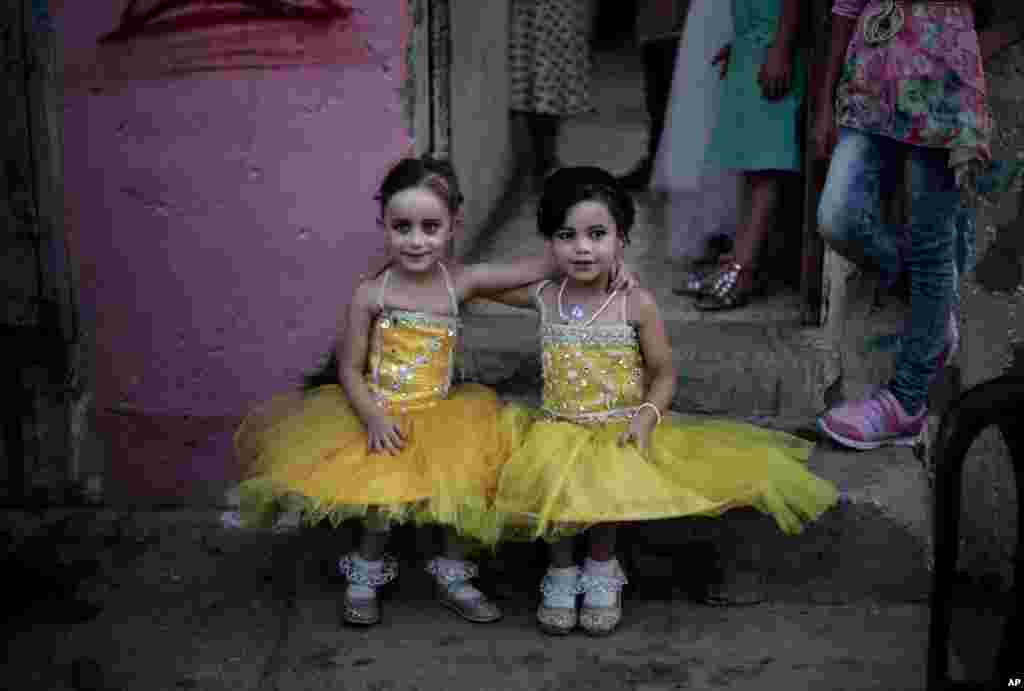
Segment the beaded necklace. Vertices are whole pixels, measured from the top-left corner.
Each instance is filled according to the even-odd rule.
[[[563,303],[563,296],[565,288],[567,284],[568,279],[566,276],[561,285],[556,299],[559,315],[564,322],[579,322],[583,320],[584,314],[583,307],[579,304],[573,305],[569,315],[567,316],[564,310]],[[611,293],[601,306],[596,310],[586,322],[580,325],[584,327],[590,326],[594,321],[608,306],[617,293],[617,291]]]

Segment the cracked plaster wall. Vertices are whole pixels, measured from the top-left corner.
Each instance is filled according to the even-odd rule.
[[[236,476],[230,438],[239,416],[253,403],[294,385],[329,346],[357,276],[382,249],[374,195],[385,167],[411,148],[402,99],[408,15],[405,0],[354,0],[356,28],[352,38],[365,44],[347,64],[213,73],[135,82],[118,89],[68,89],[64,101],[66,213],[72,248],[80,266],[83,329],[95,346],[95,412],[97,429],[103,441],[107,499],[135,503],[216,501]],[[71,61],[117,22],[118,2],[67,3],[55,17],[62,54]]]

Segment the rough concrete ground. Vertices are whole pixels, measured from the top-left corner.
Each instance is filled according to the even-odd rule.
[[[72,623],[74,598],[29,603],[25,613],[7,618],[10,636],[3,677],[9,688],[73,689],[73,677],[99,672],[103,684],[79,688],[130,689],[547,689],[700,689],[781,687],[815,689],[921,689],[927,616],[923,605],[806,606],[777,604],[730,610],[702,606],[669,589],[658,599],[630,596],[623,628],[610,639],[592,640],[580,635],[550,640],[534,628],[537,575],[520,570],[518,583],[489,574],[483,586],[498,596],[507,616],[497,625],[476,626],[463,622],[433,602],[428,575],[406,562],[398,585],[384,603],[385,623],[371,630],[347,629],[339,625],[338,606],[342,583],[326,576],[322,566],[344,548],[348,531],[327,542],[323,534],[280,536],[228,533],[184,519],[164,521],[159,529],[132,523],[126,536],[103,529],[74,541],[101,563],[99,571],[71,591],[100,607],[94,619]],[[19,591],[8,587],[8,610]],[[22,595],[31,594],[31,584],[21,583]]]
[[[865,599],[842,605],[779,602],[740,608],[716,608],[703,605],[689,593],[706,572],[700,550],[679,550],[683,569],[631,571],[623,627],[608,639],[590,639],[579,633],[557,640],[541,634],[533,623],[544,554],[528,545],[502,552],[486,565],[479,584],[505,609],[505,620],[493,625],[471,625],[434,603],[430,578],[418,567],[431,553],[431,538],[413,530],[397,530],[392,545],[402,562],[399,581],[384,593],[384,623],[368,631],[342,626],[338,607],[344,585],[329,566],[354,543],[350,526],[278,535],[224,530],[216,513],[165,512],[152,514],[74,511],[43,515],[3,514],[3,532],[8,548],[3,608],[8,653],[0,670],[6,689],[178,690],[421,689],[616,689],[658,691],[670,689],[923,689],[928,613],[924,603],[888,603]],[[960,607],[953,627],[957,647],[973,676],[987,669],[997,639],[1002,603],[975,604]]]

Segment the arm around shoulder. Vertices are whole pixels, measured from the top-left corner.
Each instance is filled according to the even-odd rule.
[[[485,262],[460,266],[455,269],[455,281],[457,294],[460,300],[467,300],[479,297],[493,298],[497,294],[509,292],[521,287],[525,287],[552,276],[558,271],[549,253],[536,256],[507,262]]]
[[[496,302],[514,307],[526,309],[536,309],[534,295],[535,285],[528,285],[498,293],[491,294],[474,299],[474,301],[487,301]]]

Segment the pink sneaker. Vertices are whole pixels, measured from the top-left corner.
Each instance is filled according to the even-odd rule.
[[[817,425],[822,432],[841,445],[860,450],[875,449],[885,445],[902,446],[913,446],[923,427],[927,411],[926,407],[916,416],[907,415],[900,404],[888,390],[883,388],[867,399],[842,404],[817,419]]]

